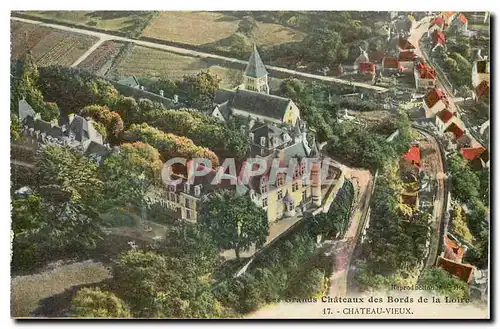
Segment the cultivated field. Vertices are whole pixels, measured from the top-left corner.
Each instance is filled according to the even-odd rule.
[[[115,31],[139,35],[147,24],[151,17],[152,12],[136,11],[26,11],[18,12],[30,16],[53,20],[54,21],[63,23],[67,23],[95,28],[108,31]]]
[[[98,75],[104,75],[111,67],[116,57],[120,51],[124,46],[122,42],[106,41],[101,45],[94,51],[82,62],[77,67],[90,71]]]
[[[156,78],[165,77],[174,80],[182,79],[183,76],[190,74],[195,74],[203,70],[207,69],[211,72],[218,75],[222,80],[221,85],[225,88],[230,88],[235,87],[242,82],[243,68],[239,69],[223,67],[216,62],[193,57],[179,55],[163,51],[140,46],[134,46],[131,52],[117,64],[115,73],[122,77],[133,75],[152,78]],[[271,88],[278,86],[282,80],[270,78]]]
[[[236,32],[240,18],[227,14],[212,12],[171,12],[161,12],[159,16],[153,19],[149,26],[144,30],[143,35],[152,38],[199,46],[200,45],[212,44],[224,39],[228,38]],[[257,22],[257,27],[254,33],[254,38],[257,45],[265,47],[293,41],[298,41],[303,38],[303,34],[277,24]]]
[[[26,52],[26,43],[32,54],[35,61],[38,66],[46,66],[58,64],[64,66],[70,66],[92,46],[98,39],[94,37],[71,33],[31,24],[13,21],[11,21],[11,59],[15,60],[24,56]]]

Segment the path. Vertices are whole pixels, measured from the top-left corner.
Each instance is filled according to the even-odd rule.
[[[75,67],[79,65],[82,62],[105,41],[108,40],[105,38],[101,38],[91,47],[78,59],[71,65],[71,67]]]
[[[127,42],[137,45],[162,50],[181,55],[202,58],[207,58],[214,59],[225,62],[247,65],[247,61],[237,59],[213,54],[166,45],[158,43],[140,40],[117,36],[105,33],[88,30],[83,28],[69,27],[68,26],[42,22],[35,20],[22,18],[11,16],[11,20],[38,25],[51,28],[69,32],[87,35],[99,38],[101,43],[108,40]],[[386,88],[380,87],[358,82],[352,82],[332,77],[324,76],[302,72],[275,66],[270,66],[266,65],[267,70],[287,74],[294,76],[322,81],[354,86],[373,90],[382,93],[389,90]],[[76,66],[88,56],[91,52],[92,48],[97,49],[96,43],[91,49],[81,56],[72,66]]]

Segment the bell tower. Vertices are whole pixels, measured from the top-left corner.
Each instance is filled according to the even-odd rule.
[[[255,45],[254,43],[254,49],[252,53],[248,62],[244,75],[244,79],[243,84],[245,89],[262,93],[269,94],[268,73],[264,65]]]

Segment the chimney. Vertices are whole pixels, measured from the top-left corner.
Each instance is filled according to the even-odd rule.
[[[162,90],[160,90],[159,93],[161,97],[164,97],[164,91]]]
[[[185,182],[184,185],[184,193],[189,193],[190,191],[190,184],[187,182]]]
[[[263,147],[267,146],[266,145],[266,139],[263,135],[261,138],[260,136],[260,145]]]
[[[173,97],[173,99],[174,103],[178,103],[179,99],[178,101],[178,96],[176,93]]]

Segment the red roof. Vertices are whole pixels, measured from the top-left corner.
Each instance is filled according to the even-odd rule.
[[[446,38],[445,34],[441,31],[437,30],[435,30],[432,35],[433,43],[434,45],[439,44],[444,45]]]
[[[399,61],[406,62],[410,61],[414,61],[416,57],[416,56],[413,52],[409,51],[403,51],[399,53]]]
[[[406,152],[403,156],[407,161],[417,165],[418,167],[420,164],[420,150],[419,146],[412,146],[407,153]]]
[[[462,13],[460,13],[457,18],[460,23],[465,24],[466,24],[468,20],[467,20],[466,16]]]
[[[475,89],[477,97],[481,97],[485,95],[489,94],[490,87],[490,83],[486,80],[483,80]]]
[[[397,58],[391,57],[385,57],[383,61],[384,68],[388,68],[399,69],[399,63]]]
[[[439,100],[442,100],[445,105],[448,105],[449,103],[446,96],[442,90],[440,89],[434,88],[428,92],[424,97],[424,101],[428,108],[432,108]]]
[[[461,136],[465,134],[465,131],[457,125],[455,123],[451,123],[449,127],[444,131],[447,132],[452,132],[455,136],[456,139],[460,138]]]
[[[461,280],[469,283],[472,277],[474,270],[474,266],[467,264],[459,263],[455,261],[446,259],[442,257],[438,257],[437,266],[442,268],[452,275],[456,276]]]
[[[471,161],[476,159],[480,157],[482,153],[487,149],[481,146],[480,147],[470,148],[462,148],[461,151],[462,156],[466,159]]]
[[[444,25],[444,20],[442,16],[437,16],[432,22],[429,28],[434,26],[435,25],[440,26],[442,28]]]
[[[399,38],[398,43],[398,45],[401,49],[406,50],[410,50],[415,49],[415,46],[410,42],[407,39]]]
[[[435,69],[430,66],[426,65],[423,63],[419,63],[417,67],[418,73],[419,71],[420,78],[427,79],[435,79],[436,77],[436,73]]]
[[[359,72],[364,73],[374,73],[375,71],[375,66],[373,63],[369,62],[365,63],[360,63],[359,66]]]
[[[454,113],[453,113],[447,109],[443,109],[445,110],[440,111],[437,115],[441,120],[442,121],[445,123],[447,122],[453,117]]]
[[[466,249],[462,247],[455,241],[451,240],[446,234],[444,237],[444,243],[445,247],[444,254],[444,258],[454,261],[461,263],[463,256],[465,253]]]

